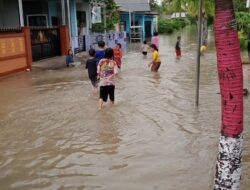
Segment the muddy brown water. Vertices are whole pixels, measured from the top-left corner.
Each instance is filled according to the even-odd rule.
[[[36,69],[32,72],[0,79],[0,190],[7,190],[155,190],[212,190],[215,163],[218,150],[218,145],[220,126],[220,99],[215,56],[213,45],[213,37],[210,37],[210,49],[201,59],[200,108],[196,109],[194,105],[195,89],[195,63],[196,37],[194,27],[170,36],[160,36],[160,54],[163,62],[158,74],[151,73],[147,67],[150,59],[144,59],[134,46],[130,52],[124,57],[122,71],[117,78],[116,89],[116,103],[113,107],[106,105],[102,111],[97,110],[97,96],[93,95],[92,90],[83,66],[72,68],[65,68],[54,70],[42,70]],[[249,97],[245,97],[245,120],[243,166],[241,190],[249,190],[250,184],[250,104]],[[176,37],[180,33],[182,37],[183,56],[180,61],[175,59],[174,48]],[[249,87],[250,75],[249,66],[245,65],[244,70],[245,87]]]

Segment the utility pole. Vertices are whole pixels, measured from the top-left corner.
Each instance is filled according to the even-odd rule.
[[[202,12],[203,4],[203,0],[199,0],[199,8],[198,25],[198,32],[197,49],[197,57],[196,74],[196,94],[195,103],[198,108],[199,105],[199,93],[200,77],[200,52],[201,38],[202,22]]]

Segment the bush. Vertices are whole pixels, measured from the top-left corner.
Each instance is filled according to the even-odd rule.
[[[238,30],[243,32],[246,35],[248,35],[250,32],[249,33],[250,29],[250,13],[244,12],[237,12],[236,14],[236,18]]]
[[[241,50],[246,50],[247,48],[247,39],[246,41],[247,37],[244,33],[243,31],[239,31],[238,34],[239,41]]]
[[[104,24],[105,23],[94,23],[96,24],[92,24],[92,32],[104,32],[105,31]]]
[[[159,33],[163,34],[167,34],[168,32],[168,34],[173,33],[174,29],[172,23],[170,21],[163,19],[159,19],[158,25],[158,29]]]
[[[197,24],[197,18],[194,16],[190,14],[188,14],[186,15],[188,20],[190,23],[191,24]]]
[[[187,24],[187,22],[185,20],[181,19],[165,20],[167,19],[160,18],[158,24],[158,30],[160,34],[170,34],[174,32],[174,30],[178,30],[185,27]]]

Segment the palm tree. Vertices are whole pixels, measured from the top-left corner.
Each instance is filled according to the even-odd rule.
[[[243,83],[242,64],[240,54],[240,49],[238,41],[237,29],[233,5],[233,0],[215,0],[215,22],[214,26],[216,46],[217,58],[218,72],[220,85],[222,109],[222,124],[220,141],[219,146],[219,153],[216,165],[216,169],[214,190],[239,190],[240,186],[241,167],[242,149],[243,137],[242,139],[243,125]]]

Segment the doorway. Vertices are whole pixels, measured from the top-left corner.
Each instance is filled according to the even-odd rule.
[[[147,38],[152,37],[151,28],[152,26],[152,22],[150,21],[145,21],[145,37]]]

